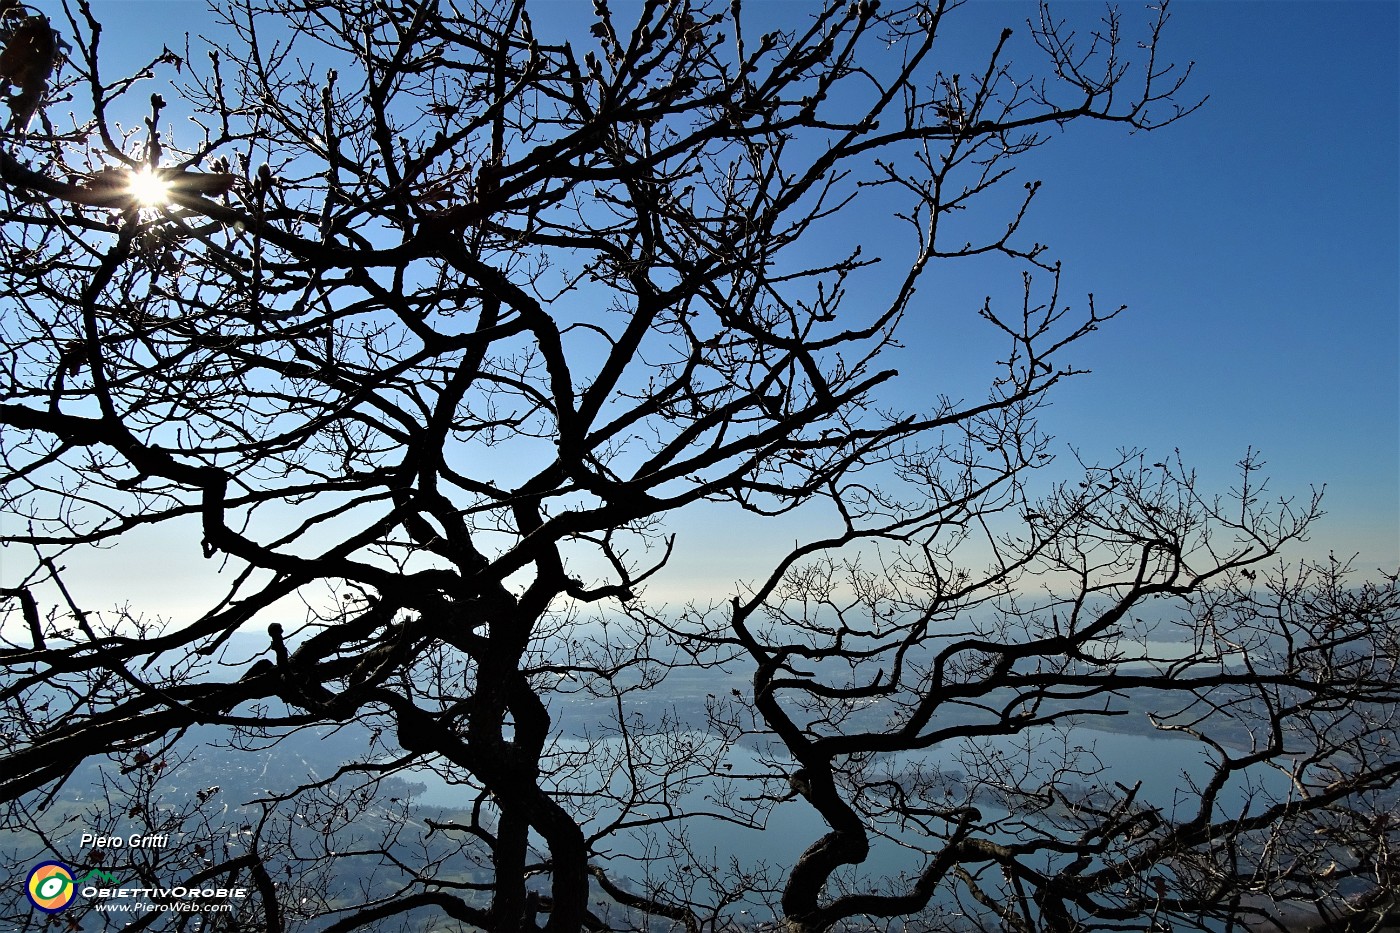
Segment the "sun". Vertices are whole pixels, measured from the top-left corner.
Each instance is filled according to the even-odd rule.
[[[130,174],[128,185],[130,195],[140,205],[148,207],[160,207],[170,202],[171,185],[158,173],[147,168]]]

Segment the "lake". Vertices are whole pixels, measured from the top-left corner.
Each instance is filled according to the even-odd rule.
[[[1160,808],[1166,818],[1191,816],[1194,797],[1188,784],[1207,775],[1206,749],[1194,740],[1166,735],[1139,735],[1075,729],[1065,736],[1047,732],[1020,744],[1009,737],[996,737],[956,747],[886,756],[878,765],[893,776],[913,767],[946,773],[953,779],[970,771],[968,756],[996,758],[1003,766],[1014,769],[1042,769],[1068,749],[1077,749],[1085,763],[1102,762],[1104,782],[1141,783],[1140,801]],[[705,818],[684,821],[688,849],[694,858],[723,866],[734,856],[746,871],[766,864],[774,878],[782,878],[802,851],[826,832],[826,824],[804,799],[798,798],[775,805],[761,830]],[[687,734],[698,747],[709,741],[731,778],[708,778],[677,799],[676,808],[685,813],[714,808],[713,799],[726,784],[740,797],[757,795],[763,783],[751,775],[779,776],[792,768],[790,763],[766,767],[757,752],[739,745],[724,749],[710,736]],[[638,830],[614,838],[608,847],[611,871],[643,887],[664,881],[664,876],[676,867],[673,861],[650,862],[639,858],[647,851],[665,851],[666,834],[649,833]],[[884,826],[887,838],[872,837],[871,855],[854,876],[865,879],[908,877],[922,869],[924,857],[917,849],[922,840],[914,833]],[[463,806],[468,795],[429,772],[403,775],[427,788],[414,802],[425,808]],[[559,753],[567,757],[587,755],[601,762],[611,761],[619,750],[616,739],[595,741],[592,746],[581,740],[562,740]],[[984,796],[975,801],[986,822],[1003,820],[1009,812]],[[733,913],[767,920],[769,908],[747,900],[734,905]],[[1244,798],[1244,788],[1237,785],[1222,795],[1221,808],[1238,807]],[[1286,790],[1286,782],[1275,771],[1267,789],[1278,794]],[[613,776],[613,790],[626,790],[620,777]],[[949,802],[956,805],[966,801],[955,797]]]

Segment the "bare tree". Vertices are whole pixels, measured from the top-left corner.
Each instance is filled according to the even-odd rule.
[[[1156,58],[1164,9],[1130,42],[1113,12],[1080,35],[1045,9],[1028,27],[1044,74],[1014,71],[1004,30],[974,73],[943,64],[944,3],[810,5],[782,28],[758,34],[740,3],[644,2],[625,23],[597,0],[587,35],[565,42],[533,23],[525,3],[240,0],[218,10],[218,27],[128,75],[104,74],[100,24],[83,1],[51,20],[18,2],[0,6],[0,73],[14,115],[1,150],[6,597],[3,770],[9,829],[86,865],[63,801],[104,761],[83,826],[186,834],[184,848],[121,852],[120,869],[144,880],[247,887],[233,913],[200,915],[201,929],[730,929],[761,918],[788,930],[1217,928],[1278,915],[1273,899],[1314,908],[1333,929],[1378,923],[1394,900],[1390,863],[1398,601],[1395,581],[1353,587],[1344,564],[1267,571],[1282,546],[1304,536],[1318,502],[1269,498],[1252,453],[1228,496],[1207,496],[1184,465],[1130,453],[1053,488],[1037,479],[1055,458],[1035,419],[1049,390],[1079,373],[1070,351],[1118,313],[1061,297],[1058,265],[1019,231],[1040,183],[1016,189],[1012,167],[1056,129],[1094,120],[1151,130],[1189,113],[1184,71]],[[937,305],[927,278],[946,261],[993,256],[1024,289],[973,309],[1006,349],[982,395],[910,401],[889,363],[909,322]],[[682,609],[648,604],[644,589],[673,556],[672,517],[704,505],[827,522],[732,592]],[[227,586],[196,617],[165,620],[90,605],[73,561],[138,562],[126,540],[163,527],[218,564]],[[1081,731],[1136,716],[1202,750],[1197,768],[1166,805],[1101,762]],[[280,752],[314,734],[341,766],[230,801],[217,784],[179,785],[202,741],[294,771]],[[797,808],[814,810],[826,828],[769,865],[700,842],[701,826],[760,827]],[[714,685],[698,720],[655,700],[682,676]],[[430,816],[403,787],[431,772],[457,790],[454,809]],[[82,902],[68,916],[114,927],[129,920]],[[872,245],[863,228],[878,215],[907,235]],[[150,912],[135,927],[192,924],[191,914]],[[873,868],[876,849],[893,851],[902,872]]]

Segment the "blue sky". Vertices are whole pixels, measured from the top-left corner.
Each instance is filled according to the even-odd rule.
[[[1128,135],[1119,127],[1077,127],[1036,152],[1022,171],[1045,182],[1026,226],[1026,238],[1046,242],[1065,265],[1064,299],[1078,303],[1091,291],[1102,306],[1130,305],[1130,312],[1077,351],[1075,361],[1094,371],[1060,390],[1043,420],[1064,451],[1072,444],[1089,459],[1107,458],[1119,447],[1142,447],[1156,460],[1178,448],[1208,486],[1224,492],[1247,446],[1263,451],[1276,493],[1306,496],[1311,485],[1327,484],[1326,515],[1306,553],[1360,554],[1359,570],[1394,569],[1400,562],[1400,63],[1400,3],[1193,2],[1173,4],[1165,57],[1197,63],[1189,90],[1210,99],[1197,114],[1159,133]],[[723,583],[752,575],[755,550],[792,544],[792,525],[715,523],[702,514],[691,527],[675,559],[688,569],[658,596],[720,598]],[[112,53],[150,56],[211,22],[197,0],[98,0]],[[975,59],[1010,25],[1022,35],[1035,6],[1009,0],[975,0],[952,22]],[[947,295],[977,298],[1009,284],[981,281],[984,269],[971,265],[946,272]],[[959,330],[934,315],[910,339],[941,346],[950,359],[960,355]],[[749,3],[760,19],[792,19],[812,7],[802,0]],[[939,371],[908,360],[911,391],[938,390]],[[1104,7],[1078,0],[1057,7],[1074,20],[1093,20]],[[1129,34],[1148,20],[1143,4],[1123,4]],[[555,0],[563,22],[585,5]],[[754,550],[733,547],[741,532]],[[157,593],[135,592],[131,598],[161,600]]]
[[[1187,91],[1210,98],[1195,115],[1157,132],[1128,135],[1118,126],[1077,126],[1033,153],[1020,177],[1044,182],[1024,229],[1028,239],[1046,243],[1065,265],[1061,299],[1080,306],[1091,291],[1102,309],[1127,304],[1130,310],[1074,351],[1075,363],[1094,371],[1060,388],[1041,422],[1065,451],[1072,446],[1088,460],[1109,460],[1119,448],[1142,448],[1156,461],[1179,452],[1206,490],[1224,494],[1237,478],[1235,464],[1251,447],[1263,455],[1272,494],[1306,501],[1313,486],[1325,486],[1324,518],[1291,557],[1357,556],[1356,570],[1367,575],[1400,567],[1400,117],[1400,3],[1175,2],[1164,40],[1166,59],[1196,65]],[[942,351],[933,365],[922,348],[899,363],[924,391],[937,391],[965,348],[967,311],[987,293],[1015,297],[1006,270],[974,265],[935,277],[950,314],[936,314],[908,344]],[[1033,4],[973,1],[953,21],[959,43],[989,49],[1004,25],[1024,36]],[[710,532],[696,559],[719,579],[742,574],[748,558],[733,553],[733,525]],[[753,523],[743,538],[775,549],[791,543],[796,528]],[[1090,25],[1105,7],[1085,1],[1058,4],[1062,15]],[[1138,36],[1150,13],[1143,5],[1122,5],[1125,33]],[[1054,479],[1072,478],[1073,460],[1061,456]],[[1017,64],[1029,71],[1035,60],[1013,44]],[[803,4],[789,1],[768,8],[793,10]]]
[[[1068,217],[1054,240],[1077,281],[1133,311],[1095,347],[1094,376],[1061,396],[1062,436],[1159,448],[1176,446],[1208,476],[1219,475],[1249,443],[1263,450],[1279,493],[1326,482],[1328,515],[1314,537],[1315,550],[1361,551],[1363,567],[1394,566],[1400,557],[1400,195],[1400,64],[1400,5],[1392,3],[1236,3],[1189,3],[1175,7],[1169,46],[1175,57],[1196,59],[1195,87],[1211,97],[1198,114],[1162,132],[1095,144],[1080,137],[1052,154],[1041,217]]]

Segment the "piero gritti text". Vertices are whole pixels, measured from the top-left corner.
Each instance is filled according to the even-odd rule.
[[[133,833],[127,836],[113,835],[99,835],[91,833],[83,833],[80,838],[80,846],[85,848],[102,849],[163,849],[167,847],[170,833],[146,834]]]

